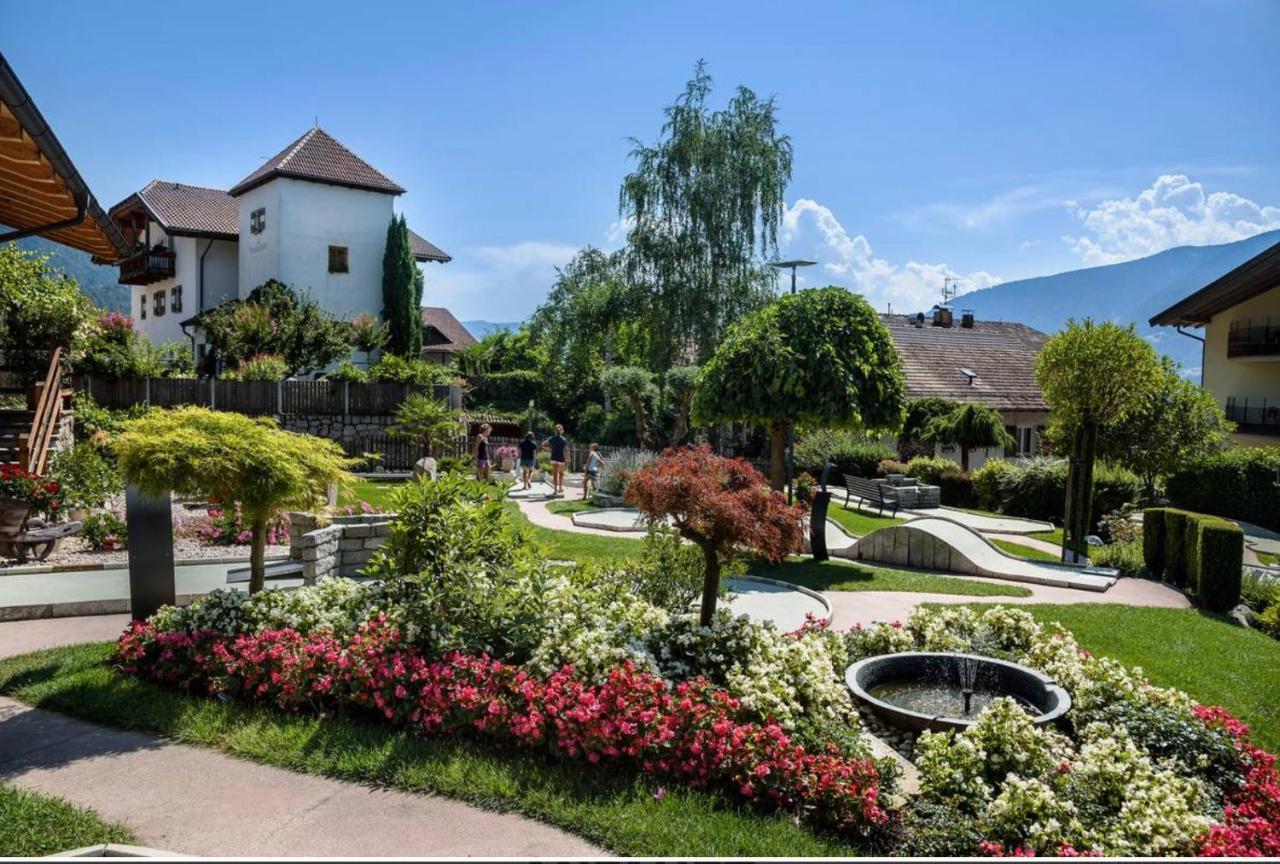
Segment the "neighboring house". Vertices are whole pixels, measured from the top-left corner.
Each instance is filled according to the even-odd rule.
[[[379,316],[382,308],[382,261],[395,198],[406,191],[317,126],[303,135],[227,191],[156,180],[110,209],[110,215],[137,251],[120,262],[120,283],[132,286],[130,309],[139,330],[159,343],[190,337],[199,354],[204,351],[190,319],[226,300],[241,297],[272,278],[313,296],[330,314],[348,319],[364,311]],[[418,262],[449,262],[451,256],[411,231],[411,247]]]
[[[1035,377],[1035,360],[1048,335],[1019,323],[977,321],[966,311],[957,322],[950,307],[936,307],[930,314],[880,316],[892,335],[903,365],[908,398],[940,397],[960,402],[979,403],[998,410],[1017,445],[1010,449],[982,448],[970,451],[970,469],[977,469],[989,458],[1023,458],[1039,453],[1041,437],[1048,422],[1048,408]],[[960,462],[959,447],[938,445],[936,454]]]
[[[1215,395],[1237,427],[1233,440],[1243,446],[1280,446],[1280,244],[1275,244],[1216,280],[1149,319],[1151,325],[1175,326],[1181,334],[1202,340],[1201,384]],[[1181,331],[1183,327],[1202,328],[1203,337]]]
[[[441,307],[423,307],[421,316],[422,320],[422,358],[443,365],[451,362],[453,354],[477,342],[473,335],[456,318],[448,309]]]

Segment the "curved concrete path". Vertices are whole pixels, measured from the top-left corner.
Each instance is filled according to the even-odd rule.
[[[826,602],[813,595],[788,584],[746,577],[727,579],[730,596],[721,604],[721,608],[727,608],[736,616],[744,615],[756,621],[771,621],[780,632],[792,632],[803,626],[810,615],[820,620],[827,620],[833,611]]]
[[[974,529],[945,518],[915,518],[903,524],[879,529],[860,539],[854,546],[839,554],[858,560],[981,576],[1042,585],[1106,592],[1116,581],[1115,572],[1096,568],[1083,568],[1032,561],[1007,555]]]
[[[0,780],[28,790],[57,796],[129,827],[142,845],[173,852],[206,856],[441,857],[446,856],[585,857],[605,854],[587,841],[540,822],[517,815],[492,812],[441,797],[371,787],[258,764],[205,749],[167,742],[144,734],[110,729],[34,708],[0,696]],[[61,645],[112,638],[127,624],[127,616],[116,615],[0,623],[0,657]]]
[[[900,511],[899,516],[905,520],[913,520],[925,518],[943,518],[964,525],[982,533],[1025,534],[1051,531],[1055,528],[1051,523],[1017,517],[975,513],[962,509],[944,506],[927,510],[912,511],[908,510]]]

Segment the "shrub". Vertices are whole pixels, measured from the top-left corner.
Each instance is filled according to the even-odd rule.
[[[1259,630],[1274,638],[1280,639],[1280,602],[1273,602],[1257,615],[1256,623]]]
[[[1003,508],[1002,484],[1005,478],[1017,470],[1012,464],[1001,459],[990,459],[972,473],[975,500],[980,509],[999,512]]]
[[[1165,508],[1147,508],[1143,515],[1143,558],[1152,578],[1163,581],[1166,572],[1167,532]]]
[[[540,402],[544,392],[545,377],[539,370],[529,369],[520,369],[502,372],[493,372],[470,379],[471,390],[468,397],[476,405],[490,405],[502,411],[522,412],[527,410],[530,401]]]
[[[1269,606],[1280,603],[1280,580],[1257,569],[1251,568],[1242,573],[1242,601],[1255,611],[1260,613]]]
[[[209,545],[248,545],[252,539],[252,524],[237,503],[229,506],[211,503],[207,510],[207,523],[195,527],[195,535]],[[287,513],[279,513],[266,523],[266,543],[270,545],[288,545],[290,536],[290,519]]]
[[[845,474],[868,478],[877,476],[879,464],[886,460],[896,460],[897,452],[879,443],[866,440],[865,436],[857,432],[824,428],[805,432],[795,444],[793,457],[796,469],[820,477],[827,461],[833,464],[833,481]]]
[[[237,366],[231,370],[224,371],[221,377],[226,380],[245,381],[278,381],[284,379],[288,373],[286,361],[282,356],[269,354],[259,354],[241,360]]]
[[[384,353],[377,362],[368,369],[368,379],[372,381],[387,382],[425,386],[452,383],[454,374],[450,368],[418,358],[408,360],[396,354]]]
[[[1196,586],[1199,604],[1211,611],[1227,612],[1240,602],[1243,556],[1243,530],[1233,522],[1216,518],[1200,518],[1198,524],[1196,554],[1191,566],[1196,576]]]
[[[126,409],[111,409],[101,406],[86,393],[78,391],[74,397],[74,436],[76,442],[88,442],[101,449],[122,432],[126,422],[144,415],[148,409],[143,405],[136,405]],[[108,449],[106,455],[111,455]]]
[[[1144,558],[1144,548],[1142,542],[1137,540],[1130,540],[1111,543],[1100,547],[1091,547],[1089,555],[1092,564],[1116,568],[1122,577],[1138,578],[1147,574]]]
[[[905,474],[907,469],[907,463],[893,459],[881,460],[877,467],[876,475],[879,477],[886,477],[892,474]]]
[[[83,521],[80,536],[93,551],[117,551],[127,548],[128,533],[126,521],[114,512],[90,513]]]
[[[1067,465],[1065,460],[1046,457],[1035,457],[1000,477],[999,482],[1002,510],[1006,514],[1028,518],[1060,522],[1063,516],[1066,483]]]
[[[61,486],[66,508],[72,509],[91,509],[104,506],[107,501],[123,489],[123,484],[114,467],[97,448],[86,442],[80,442],[69,449],[55,453],[50,461],[49,476]]]
[[[654,456],[643,451],[628,451],[605,462],[600,481],[600,491],[607,495],[619,497],[624,496],[631,474],[653,460]]]
[[[1255,448],[1233,447],[1211,457],[1188,463],[1166,480],[1166,491],[1171,501],[1177,506],[1204,513],[1248,521],[1280,531],[1280,446]]]
[[[1188,587],[1190,572],[1188,568],[1187,540],[1191,514],[1184,510],[1167,507],[1164,511],[1165,521],[1165,549],[1164,558],[1166,581],[1178,587]]]
[[[324,378],[331,381],[341,382],[364,383],[368,382],[368,373],[349,360],[344,360],[332,371],[325,374]]]
[[[966,507],[972,505],[974,496],[972,475],[961,469],[960,465],[946,458],[922,456],[911,459],[906,466],[908,475],[917,479],[920,483],[940,486],[942,503],[949,506]]]

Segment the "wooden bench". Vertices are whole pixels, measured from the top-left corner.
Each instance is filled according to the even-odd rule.
[[[69,522],[50,525],[41,520],[27,518],[30,509],[10,506],[0,512],[0,555],[16,559],[20,564],[31,560],[42,561],[51,553],[61,539],[76,533],[83,527],[81,522]]]
[[[852,499],[856,498],[865,503],[875,505],[882,516],[887,507],[892,515],[897,512],[899,505],[896,489],[888,484],[844,474],[844,481],[846,489],[846,499],[843,506],[847,509]]]

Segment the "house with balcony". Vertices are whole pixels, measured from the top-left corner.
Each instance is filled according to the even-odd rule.
[[[1174,326],[1180,334],[1202,341],[1202,385],[1217,397],[1228,417],[1238,425],[1232,440],[1243,446],[1280,446],[1280,243],[1276,244],[1151,318],[1150,325]]]
[[[984,405],[999,411],[1014,443],[1010,448],[978,448],[970,452],[970,468],[974,470],[993,457],[1014,460],[1034,456],[1041,451],[1041,439],[1048,422],[1049,410],[1035,376],[1035,359],[1048,337],[1045,333],[1019,323],[978,321],[971,311],[962,311],[958,320],[950,306],[937,306],[931,312],[912,315],[881,314],[881,319],[890,332],[903,366],[908,400],[932,397]],[[934,454],[960,463],[960,449],[952,445],[935,445]]]
[[[155,179],[111,208],[108,214],[130,242],[133,253],[119,261],[120,283],[131,287],[130,309],[139,330],[158,343],[190,339],[199,361],[205,349],[194,321],[200,313],[230,299],[242,297],[271,278],[312,295],[330,314],[349,319],[365,311],[379,317],[382,309],[382,261],[395,198],[407,191],[320,128],[315,126],[226,191]],[[416,261],[446,263],[452,258],[417,233],[410,232],[411,247]]]

